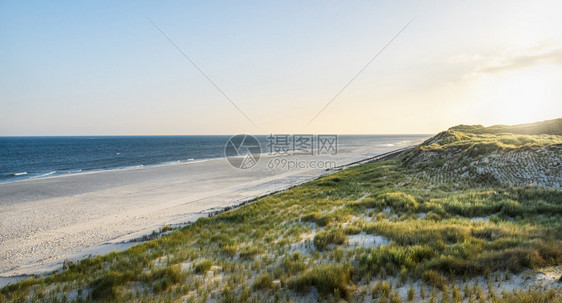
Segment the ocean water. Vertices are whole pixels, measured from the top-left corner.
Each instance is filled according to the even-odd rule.
[[[158,165],[168,165],[224,157],[224,147],[231,136],[82,136],[80,137],[0,137],[0,183],[78,173],[90,171],[117,169]],[[427,138],[429,135],[337,135],[337,147],[340,152],[353,148],[362,147],[390,147],[412,141]],[[273,142],[270,136],[256,136],[261,145],[262,153],[269,153],[268,145]]]

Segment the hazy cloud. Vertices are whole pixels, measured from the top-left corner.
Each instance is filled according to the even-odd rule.
[[[562,65],[562,44],[545,44],[536,47],[524,49],[509,49],[497,54],[487,56],[483,56],[479,54],[471,55],[460,55],[447,58],[445,63],[456,65],[463,65],[469,67],[471,70],[463,74],[462,78],[472,78],[487,74],[499,73],[512,70],[516,70],[535,65],[548,63],[553,64]]]

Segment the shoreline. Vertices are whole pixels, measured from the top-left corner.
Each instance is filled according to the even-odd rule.
[[[28,177],[24,179],[14,180],[0,180],[0,185],[48,179],[63,177],[67,177],[88,174],[117,171],[137,170],[156,167],[161,167],[181,165],[187,165],[220,159],[224,159],[224,155],[212,158],[208,158],[176,160],[162,162],[151,164],[144,164],[132,165],[118,166],[107,168],[85,168],[61,169],[62,173],[56,174],[60,171],[55,170],[45,173]],[[411,141],[412,140],[406,140],[390,144],[374,145],[370,148],[392,148]],[[21,171],[23,172],[11,173],[10,176],[28,175],[30,173],[26,171]],[[266,157],[271,156],[271,153],[264,151],[260,153],[260,157]],[[412,136],[422,136],[425,134],[412,134]],[[371,135],[374,136],[387,136],[385,135]],[[348,146],[341,146],[348,149]],[[395,135],[386,135],[390,137]]]
[[[340,160],[342,164],[327,170],[323,169],[310,172],[283,170],[280,174],[261,175],[244,185],[238,182],[225,191],[220,191],[213,190],[212,195],[195,195],[199,198],[188,201],[178,201],[173,196],[174,203],[164,203],[164,212],[168,212],[167,216],[156,216],[156,218],[145,218],[144,224],[135,224],[136,227],[105,238],[92,245],[87,243],[74,249],[63,250],[64,254],[53,256],[36,256],[33,261],[20,262],[9,268],[3,267],[0,276],[0,286],[4,286],[19,280],[52,272],[61,268],[64,260],[76,261],[88,256],[104,254],[114,250],[121,251],[141,242],[131,240],[137,240],[158,230],[164,225],[177,226],[181,227],[189,224],[201,217],[215,215],[241,206],[252,202],[262,197],[277,193],[348,167],[375,160],[389,154],[402,152],[404,148],[394,149],[380,153],[373,157],[362,157],[361,153],[350,152],[351,157]],[[118,174],[128,172],[149,172],[156,169],[155,177],[159,177],[158,171],[163,169],[169,173],[169,169],[180,168],[188,165],[173,165],[169,166],[146,167],[146,170],[139,170],[98,171],[106,174],[75,174],[81,178],[91,179],[91,176]],[[67,179],[56,177],[30,181],[42,183],[62,182]],[[24,186],[30,183],[17,182],[8,184],[0,184],[0,194],[3,186],[8,187],[13,184]],[[225,164],[223,161],[205,161],[203,166]],[[41,198],[36,201],[32,199],[20,204],[41,202],[46,199]],[[80,196],[89,193],[70,194],[71,197]],[[75,202],[71,201],[64,206],[72,207]],[[248,179],[248,175],[244,176],[239,175],[236,177]],[[4,216],[2,209],[0,208],[0,216]],[[137,195],[143,196],[142,189]],[[5,207],[4,203],[0,203],[0,207]],[[151,192],[154,197],[159,194]],[[118,197],[120,193],[112,193]],[[11,207],[19,207],[17,203]],[[9,245],[5,243],[3,250]],[[106,220],[97,220],[102,223]],[[107,197],[107,192],[102,195]],[[6,235],[1,235],[3,239]]]
[[[165,162],[156,164],[142,165],[128,166],[118,167],[103,169],[78,169],[74,172],[69,172],[62,174],[57,175],[51,172],[43,175],[30,177],[26,179],[9,181],[0,181],[0,185],[24,182],[30,182],[32,181],[49,179],[67,177],[90,174],[107,172],[118,171],[139,170],[147,168],[158,167],[174,166],[179,165],[186,165],[210,161],[223,158],[214,158],[200,159],[191,161],[187,161]]]

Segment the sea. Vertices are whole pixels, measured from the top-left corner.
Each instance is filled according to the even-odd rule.
[[[225,157],[225,146],[232,137],[219,135],[211,136],[79,136],[57,137],[0,137],[0,183],[3,183],[81,173],[92,171],[137,168],[159,165],[174,165],[196,161],[203,161],[211,159]],[[431,135],[337,135],[336,142],[338,151],[358,147],[387,148],[421,140]],[[255,137],[259,143],[262,153],[267,154],[280,142],[291,145],[298,135],[260,135]],[[335,135],[324,135],[326,140],[334,139]],[[312,135],[305,136],[312,136],[312,141],[319,142],[318,136]]]

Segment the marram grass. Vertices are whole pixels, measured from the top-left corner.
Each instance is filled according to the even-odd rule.
[[[466,184],[440,183],[431,185],[423,176],[428,167],[443,165],[447,162],[421,167],[415,163],[428,152],[445,151],[462,146],[460,153],[470,145],[483,153],[500,148],[524,148],[530,144],[545,146],[562,143],[561,137],[553,134],[534,136],[528,133],[513,135],[488,133],[480,128],[458,127],[446,136],[441,134],[424,145],[393,159],[368,163],[350,168],[209,218],[202,218],[190,225],[124,251],[82,260],[66,269],[47,276],[28,279],[6,287],[0,291],[0,302],[89,302],[94,301],[117,302],[125,301],[142,302],[158,301],[171,302],[307,302],[313,300],[337,301],[414,302],[562,302],[561,288],[535,288],[528,284],[514,291],[501,288],[520,274],[562,264],[562,189],[537,186],[514,186],[475,178]],[[349,241],[353,237],[385,240],[359,244]]]

